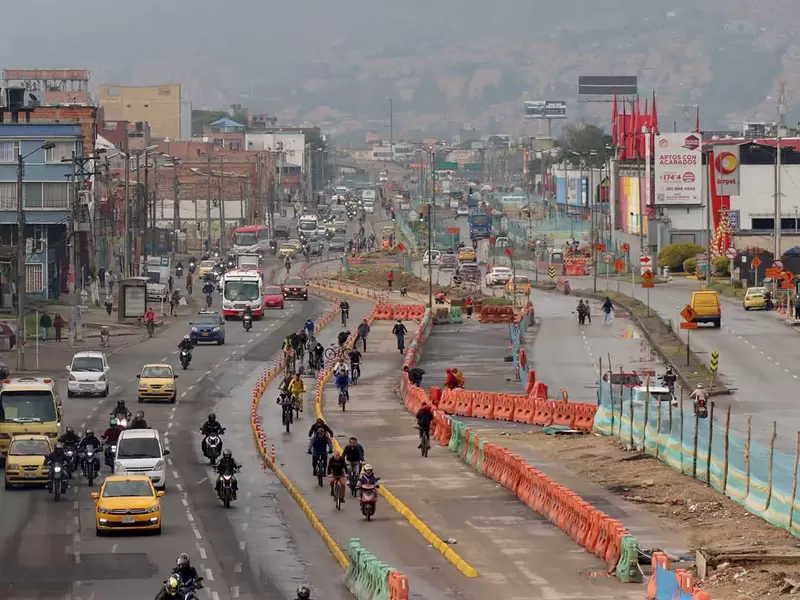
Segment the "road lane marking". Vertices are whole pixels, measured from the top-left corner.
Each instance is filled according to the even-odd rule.
[[[207,555],[206,551],[204,547],[198,545],[198,551],[202,560],[206,560],[207,559]]]
[[[214,578],[212,570],[210,568],[206,568],[205,570],[206,574],[206,579],[209,581],[214,581]]]

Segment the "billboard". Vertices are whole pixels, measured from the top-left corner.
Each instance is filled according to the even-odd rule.
[[[615,94],[622,97],[627,96],[636,96],[638,92],[638,83],[637,76],[580,76],[578,80],[578,96],[594,96],[613,97]]]
[[[566,119],[566,102],[562,101],[526,101],[524,104],[524,118],[529,120],[546,119]]]
[[[716,193],[721,196],[738,196],[740,193],[740,156],[739,145],[735,144],[714,145],[713,160],[716,189]]]
[[[689,133],[668,133],[657,136],[655,144],[655,205],[701,205],[701,201],[703,176],[701,140],[699,134]]]

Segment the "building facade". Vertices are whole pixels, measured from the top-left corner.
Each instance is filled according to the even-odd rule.
[[[103,111],[105,119],[111,121],[148,122],[153,138],[168,138],[174,140],[182,140],[182,113],[181,88],[179,84],[168,84],[157,86],[135,86],[101,85],[98,92],[99,103]]]
[[[33,298],[54,298],[66,290],[69,270],[69,245],[73,200],[71,176],[72,165],[61,160],[83,156],[83,139],[80,124],[0,123],[0,272],[4,283],[12,282],[16,272],[15,258],[18,248],[25,252],[25,270],[26,294]],[[23,156],[22,201],[25,225],[24,244],[18,242],[18,160]],[[56,145],[51,149],[41,149],[47,141]]]

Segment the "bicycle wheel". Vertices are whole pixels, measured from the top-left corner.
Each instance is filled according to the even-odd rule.
[[[337,479],[334,485],[334,499],[335,505],[337,510],[341,510],[341,486]]]
[[[335,358],[337,355],[337,350],[333,348],[327,348],[325,351],[325,357],[330,360]]]

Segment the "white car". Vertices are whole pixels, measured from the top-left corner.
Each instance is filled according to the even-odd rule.
[[[465,216],[469,216],[469,210],[468,208],[463,206],[459,206],[456,210],[456,216],[458,217]]]
[[[485,278],[485,282],[488,287],[507,284],[511,279],[513,274],[511,269],[507,267],[493,267],[487,274]]]
[[[73,397],[79,395],[99,395],[105,397],[109,392],[108,376],[110,371],[106,355],[102,352],[90,351],[83,351],[75,354],[72,359],[71,364],[66,367],[69,374],[68,383],[68,397]]]
[[[322,224],[317,227],[315,234],[318,236],[325,236],[327,233],[327,227],[323,224]]]
[[[423,257],[423,265],[428,267],[431,263],[431,259],[433,260],[433,264],[437,264],[441,256],[441,252],[437,250],[432,250],[430,254],[426,251]]]
[[[648,392],[648,390],[651,397],[660,402],[669,402],[674,400],[675,398],[668,388],[660,382],[654,383],[650,383],[649,387],[644,385],[633,388],[637,399],[643,402]]]
[[[164,449],[158,432],[153,429],[127,429],[120,434],[117,443],[114,464],[114,473],[118,475],[132,474],[149,476],[156,489],[163,491],[166,487],[166,465],[165,456],[169,455],[169,450]]]

